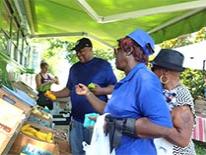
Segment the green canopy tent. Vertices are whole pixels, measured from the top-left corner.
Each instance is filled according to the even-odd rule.
[[[206,0],[18,0],[14,2],[23,23],[29,32],[30,37],[34,38],[41,37],[81,36],[87,36],[101,42],[106,45],[111,47],[116,44],[116,40],[127,34],[137,28],[141,28],[150,33],[157,43],[176,37],[180,35],[194,32],[206,25]]]

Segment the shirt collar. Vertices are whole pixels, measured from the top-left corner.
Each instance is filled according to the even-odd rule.
[[[119,83],[123,83],[130,80],[139,70],[143,68],[147,68],[145,64],[144,63],[140,63],[138,64],[133,68],[132,69],[128,74],[126,77],[119,81]]]

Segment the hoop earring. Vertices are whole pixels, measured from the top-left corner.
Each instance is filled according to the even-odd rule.
[[[126,56],[130,56],[133,52],[133,47],[130,47],[127,52],[126,55]]]
[[[166,76],[162,75],[160,77],[160,82],[163,84],[167,84],[169,81]]]

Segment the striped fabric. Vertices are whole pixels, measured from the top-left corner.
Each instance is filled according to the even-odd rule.
[[[195,140],[203,142],[206,142],[206,118],[200,117],[201,116],[196,116],[196,126],[193,131],[192,138]]]

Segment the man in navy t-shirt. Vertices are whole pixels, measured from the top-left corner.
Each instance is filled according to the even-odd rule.
[[[58,92],[53,92],[57,97],[61,97],[70,96],[72,105],[72,127],[70,133],[70,142],[72,150],[72,154],[77,155],[84,154],[82,143],[85,140],[88,144],[90,139],[90,134],[89,130],[83,127],[84,115],[90,113],[97,112],[88,101],[85,96],[80,96],[76,94],[75,90],[75,86],[81,83],[87,85],[91,83],[94,83],[96,87],[92,90],[95,95],[100,99],[107,102],[107,94],[111,94],[112,91],[116,82],[116,78],[112,70],[111,66],[108,62],[104,60],[99,58],[93,57],[92,45],[91,41],[87,38],[83,38],[78,40],[74,49],[79,60],[79,61],[71,67],[67,84],[66,88]]]

